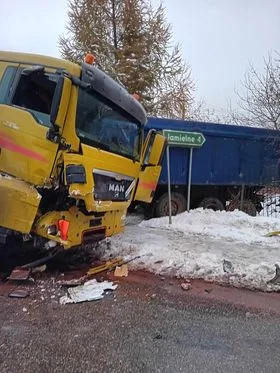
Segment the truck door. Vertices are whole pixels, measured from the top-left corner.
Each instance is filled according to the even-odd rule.
[[[166,148],[166,138],[152,130],[148,134],[145,143],[144,147],[144,151],[142,155],[142,167],[140,173],[137,187],[134,198],[135,201],[139,201],[149,203],[152,201],[157,185],[158,181],[161,171],[161,164],[164,152]]]
[[[55,160],[58,148],[58,144],[47,139],[47,134],[52,125],[50,121],[50,117],[53,100],[57,89],[59,76],[54,72],[46,72],[43,66],[22,65],[16,66],[8,63],[0,82],[0,147],[1,151],[0,156],[0,169],[5,172],[36,185],[44,185],[50,177]]]

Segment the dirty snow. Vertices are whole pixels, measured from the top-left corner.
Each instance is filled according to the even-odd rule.
[[[265,237],[266,233],[273,231],[280,231],[280,222],[279,218],[259,217],[252,217],[240,211],[231,212],[198,209],[186,212],[172,218],[172,222],[170,226],[167,217],[141,221],[141,217],[137,216],[128,217],[125,233],[111,238],[108,253],[116,256],[120,255],[129,258],[140,255],[141,258],[130,263],[130,268],[147,270],[162,275],[169,275],[186,278],[202,278],[208,281],[214,281],[240,287],[245,287],[269,291],[280,290],[280,283],[276,285],[267,284],[267,281],[274,277],[276,263],[280,263],[280,237]],[[223,260],[232,262],[233,273],[225,273],[223,267]]]

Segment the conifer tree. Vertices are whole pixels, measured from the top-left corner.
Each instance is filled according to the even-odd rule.
[[[178,45],[172,46],[172,35],[171,26],[167,22],[165,16],[165,8],[161,5],[154,10],[149,0],[69,0],[67,32],[59,38],[59,47],[62,57],[74,62],[80,63],[88,51],[96,56],[98,65],[105,71],[121,83],[132,93],[137,93],[140,97],[143,104],[150,115],[187,119],[192,98],[193,87],[189,66],[184,62]]]

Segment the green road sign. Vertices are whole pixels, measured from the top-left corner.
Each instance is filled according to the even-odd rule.
[[[202,133],[192,132],[179,131],[171,130],[163,130],[163,135],[167,138],[168,142],[168,145],[187,147],[200,147],[204,144],[206,140]]]

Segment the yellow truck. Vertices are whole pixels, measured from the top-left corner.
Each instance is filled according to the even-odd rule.
[[[90,55],[79,65],[64,60],[38,55],[0,51],[0,244],[4,246],[9,236],[16,236],[32,242],[34,246],[49,248],[60,246],[66,249],[95,242],[123,231],[127,209],[132,201],[151,202],[161,169],[161,161],[166,142],[164,137],[152,130],[144,140],[144,128],[146,121],[146,114],[141,104],[118,83],[89,61],[93,60]]]

